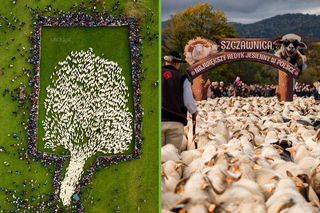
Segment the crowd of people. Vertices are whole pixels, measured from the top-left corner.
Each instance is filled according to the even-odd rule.
[[[224,82],[223,81],[219,82],[215,82],[217,81],[212,82],[208,88],[207,98],[229,97],[235,96],[248,97],[271,97],[276,95],[276,86],[272,84],[263,85],[257,84],[255,84],[249,85],[241,81],[239,77],[231,84],[226,86]]]
[[[49,205],[54,200],[59,199],[59,191],[61,183],[62,164],[69,156],[61,156],[38,151],[37,148],[38,134],[38,123],[40,80],[40,49],[41,27],[44,26],[63,27],[82,26],[94,27],[95,26],[120,26],[127,25],[130,29],[130,34],[129,38],[130,42],[131,52],[132,76],[134,96],[134,109],[135,113],[134,124],[134,131],[135,135],[134,146],[134,153],[129,155],[117,155],[98,158],[96,162],[89,168],[77,190],[75,198],[81,198],[81,190],[89,181],[92,175],[97,168],[102,166],[106,167],[124,161],[140,158],[142,145],[141,132],[142,134],[142,122],[143,110],[141,104],[141,91],[140,82],[142,57],[141,53],[142,41],[139,36],[140,26],[136,19],[123,16],[116,17],[106,16],[107,17],[86,15],[88,14],[66,12],[64,15],[48,17],[50,16],[39,16],[37,22],[35,22],[35,27],[33,45],[33,53],[30,61],[34,66],[35,73],[31,83],[33,90],[30,96],[31,100],[31,117],[29,121],[27,132],[29,141],[28,145],[27,154],[37,160],[41,161],[45,164],[54,164],[57,169],[54,176],[54,184],[55,192],[52,200],[47,201]],[[79,212],[83,212],[84,208],[81,204],[81,199],[74,199],[74,202]]]
[[[208,83],[207,98],[230,97],[234,96],[249,97],[271,97],[276,96],[276,92],[277,86],[272,84],[264,84],[266,85],[258,84],[253,84],[249,85],[240,80],[240,77],[237,77],[232,84],[226,86],[223,81],[219,82],[215,81],[211,82],[210,85]],[[299,97],[309,97],[313,96],[316,100],[320,100],[320,85],[319,80],[312,85],[304,83],[300,83],[296,82],[294,89],[294,94]]]
[[[320,80],[315,82],[311,85],[312,84],[300,83],[296,82],[294,89],[294,93],[299,97],[309,97],[313,96],[316,100],[320,100]]]

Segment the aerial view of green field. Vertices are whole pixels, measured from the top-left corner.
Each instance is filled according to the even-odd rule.
[[[0,212],[51,212],[55,210],[71,212],[157,212],[159,195],[158,178],[159,171],[158,162],[158,111],[158,73],[152,70],[158,67],[159,50],[158,31],[158,1],[62,1],[37,0],[28,2],[18,1],[5,1],[0,8],[0,173]]]

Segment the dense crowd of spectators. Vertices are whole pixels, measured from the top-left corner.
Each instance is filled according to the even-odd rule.
[[[233,83],[226,86],[223,81],[219,82],[215,81],[210,83],[208,87],[207,94],[207,98],[230,97],[234,96],[249,97],[272,97],[276,95],[277,86],[272,84],[267,84],[263,85],[259,84],[253,84],[249,85],[241,81],[238,76]],[[294,89],[294,94],[300,97],[309,97],[313,96],[316,100],[320,100],[320,85],[319,80],[312,85],[304,83],[300,83],[296,82]]]
[[[119,155],[100,157],[97,160],[89,169],[86,173],[78,187],[74,196],[74,202],[79,212],[85,211],[84,210],[81,204],[81,188],[83,187],[89,182],[92,175],[98,167],[104,166],[105,167],[124,161],[140,158],[142,143],[141,134],[143,110],[141,104],[141,91],[140,82],[142,57],[141,52],[142,41],[139,35],[140,27],[136,19],[123,16],[116,17],[106,16],[92,16],[87,14],[66,12],[64,15],[56,16],[39,16],[37,22],[34,23],[35,27],[33,45],[33,53],[30,61],[34,66],[35,73],[31,83],[33,90],[30,96],[31,100],[31,118],[30,118],[27,130],[29,143],[28,142],[27,154],[37,160],[41,160],[45,165],[50,164],[54,164],[57,169],[54,176],[54,184],[55,192],[52,200],[47,201],[49,205],[54,200],[59,199],[59,191],[62,179],[62,164],[69,156],[61,156],[38,151],[37,148],[38,137],[37,133],[38,129],[39,96],[40,86],[40,48],[41,26],[64,27],[85,26],[89,27],[102,26],[129,26],[130,30],[129,42],[130,41],[133,86],[134,96],[134,109],[135,113],[134,124],[134,150],[133,154],[125,155]]]
[[[223,81],[219,82],[215,81],[211,83],[209,87],[208,86],[207,98],[228,97],[237,96],[248,97],[252,96],[255,97],[259,96],[260,97],[270,97],[275,96],[276,92],[276,86],[271,84],[265,85],[255,84],[249,85],[241,81],[239,77],[237,77],[237,78],[233,83],[226,86],[224,82]]]
[[[320,80],[315,82],[311,85],[312,84],[300,83],[296,82],[294,89],[294,93],[299,97],[309,97],[313,96],[316,100],[320,100]]]

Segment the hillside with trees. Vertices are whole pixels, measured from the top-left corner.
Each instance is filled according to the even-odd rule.
[[[230,23],[234,28],[239,37],[248,37],[246,38],[253,37],[272,38],[280,36],[284,34],[295,32],[297,34],[305,38],[320,39],[320,15],[298,14],[285,14],[283,15],[279,15],[266,19],[250,24]]]

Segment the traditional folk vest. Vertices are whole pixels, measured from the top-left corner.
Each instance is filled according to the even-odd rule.
[[[187,125],[187,109],[184,105],[183,94],[183,84],[187,76],[182,74],[176,69],[172,66],[168,65],[162,68],[162,121],[175,121],[180,122],[185,125]]]

